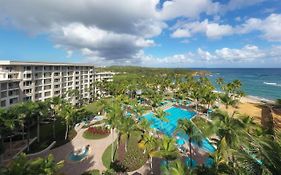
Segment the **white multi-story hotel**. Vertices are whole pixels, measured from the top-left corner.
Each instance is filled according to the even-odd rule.
[[[66,94],[69,90],[73,90],[75,89],[79,90],[79,94],[83,96],[83,98],[91,100],[93,97],[95,92],[95,88],[90,88],[93,86],[95,79],[95,68],[93,65],[85,64],[54,63],[40,62],[29,62],[7,61],[0,61],[0,107],[8,107],[19,102],[22,102],[30,100],[35,101],[43,101],[49,98],[57,96],[62,96]],[[67,96],[65,98],[71,102],[76,104],[76,99],[72,99]]]
[[[115,75],[115,73],[113,72],[96,72],[95,77],[95,81],[113,81],[113,75]]]

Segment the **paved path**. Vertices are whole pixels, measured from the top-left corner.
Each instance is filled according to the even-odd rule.
[[[84,172],[93,169],[99,169],[101,173],[102,171],[106,170],[102,162],[102,155],[107,147],[112,143],[112,134],[105,138],[96,140],[90,140],[83,138],[83,132],[87,129],[79,129],[74,139],[66,144],[51,150],[44,154],[46,155],[50,154],[50,153],[54,155],[56,161],[65,160],[64,166],[61,170],[60,172],[61,172],[65,175],[80,175]],[[87,146],[85,145],[90,145],[90,152],[87,158],[80,162],[73,162],[69,161],[67,157],[72,151],[79,149],[84,146]]]

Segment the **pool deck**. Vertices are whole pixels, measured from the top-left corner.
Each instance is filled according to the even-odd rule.
[[[60,171],[60,173],[62,173],[66,175],[81,175],[83,172],[94,169],[99,169],[101,173],[103,171],[107,168],[103,165],[102,160],[102,156],[106,148],[113,142],[112,137],[112,132],[108,137],[101,139],[93,140],[89,140],[82,137],[83,133],[86,129],[81,128],[81,126],[78,128],[76,128],[77,134],[74,139],[69,142],[66,144],[59,147],[53,149],[43,154],[38,156],[39,157],[46,156],[49,154],[53,154],[55,158],[56,161],[59,161],[64,160],[64,166]],[[87,145],[90,145],[90,151],[88,157],[83,160],[79,162],[73,162],[69,160],[68,161],[68,156],[71,152],[80,148]],[[116,135],[115,133],[115,137],[116,139]]]

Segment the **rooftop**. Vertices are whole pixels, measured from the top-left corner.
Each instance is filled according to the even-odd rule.
[[[85,63],[70,63],[54,62],[31,62],[27,61],[29,62],[16,61],[4,60],[0,60],[0,65],[39,65],[56,66],[94,66],[93,64]]]

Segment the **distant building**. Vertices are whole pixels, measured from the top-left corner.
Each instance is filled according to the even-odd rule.
[[[39,62],[29,62],[7,61],[0,61],[0,107],[8,107],[19,102],[30,101],[28,100],[37,101],[43,101],[49,98],[65,95],[69,90],[77,89],[79,93],[83,98],[91,100],[93,97],[95,92],[95,88],[90,88],[93,86],[95,79],[95,69],[94,65],[85,64],[63,63]],[[77,99],[73,99],[66,95],[65,99],[75,104]]]
[[[95,75],[95,81],[98,82],[109,82],[113,81],[113,76],[117,73],[111,72],[97,72]],[[103,96],[109,96],[109,94],[104,90],[99,88],[101,87],[97,86],[96,87],[96,94],[98,98],[99,96],[99,98]],[[98,84],[97,82],[96,84]]]
[[[113,72],[97,72],[95,75],[95,81],[113,81],[113,76],[116,74]]]

